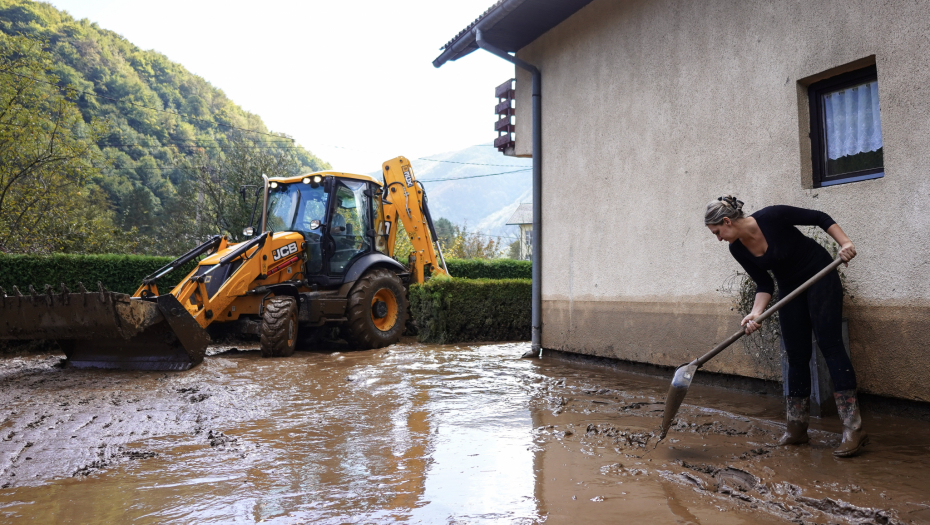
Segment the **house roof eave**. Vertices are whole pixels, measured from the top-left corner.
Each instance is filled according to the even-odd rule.
[[[469,54],[478,48],[475,35],[477,30],[481,30],[485,39],[508,52],[515,52],[535,40],[540,36],[566,19],[593,0],[499,0],[478,18],[461,31],[442,47],[442,53],[433,62],[434,67],[440,67],[448,61],[453,61]]]

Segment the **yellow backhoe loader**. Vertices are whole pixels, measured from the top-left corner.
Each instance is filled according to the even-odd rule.
[[[31,284],[25,295],[15,286],[11,296],[0,290],[0,340],[57,339],[72,367],[159,370],[185,370],[200,363],[212,338],[230,333],[258,335],[263,357],[283,357],[293,354],[300,332],[336,325],[347,342],[359,349],[380,348],[396,342],[404,332],[408,314],[406,288],[411,282],[421,283],[434,275],[448,274],[427,205],[426,195],[406,158],[398,157],[382,164],[383,182],[368,176],[326,171],[285,178],[264,178],[254,198],[262,200],[259,228],[247,227],[243,233],[251,239],[231,245],[226,237],[217,235],[146,278],[133,296],[107,291],[100,284],[93,290],[46,287],[38,292]],[[168,293],[159,293],[158,280],[202,256],[195,269]],[[405,267],[393,259],[399,224],[404,226],[414,248]]]

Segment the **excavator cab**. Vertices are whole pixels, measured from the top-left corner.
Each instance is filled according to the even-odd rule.
[[[447,274],[422,186],[416,180],[408,160],[400,156],[383,163],[383,182],[369,176],[327,171],[291,177],[264,178],[256,196],[261,198],[260,222],[245,228],[246,241],[232,244],[225,236],[215,236],[144,279],[132,296],[105,290],[101,282],[93,292],[79,284],[75,294],[62,283],[60,293],[47,284],[41,293],[29,284],[29,296],[14,287],[12,296],[0,289],[0,339],[57,339],[72,366],[92,368],[183,370],[201,363],[209,342],[228,334],[257,337],[264,357],[284,357],[293,353],[299,339],[329,325],[339,327],[341,336],[356,349],[380,348],[398,341],[407,322],[407,285],[424,282],[430,275]],[[404,266],[394,258],[397,230],[403,225],[414,247]],[[160,291],[157,284],[173,271],[199,259],[196,267],[171,290]]]

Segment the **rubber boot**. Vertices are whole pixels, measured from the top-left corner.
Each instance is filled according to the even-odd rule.
[[[868,444],[869,440],[868,436],[862,429],[861,413],[858,402],[856,390],[836,391],[834,395],[840,418],[843,424],[844,430],[841,444],[834,452],[834,456],[841,457],[850,457],[859,454],[864,446]]]
[[[809,442],[808,430],[810,414],[810,397],[786,397],[787,407],[787,426],[786,431],[783,436],[778,440],[778,446],[793,445],[801,445]]]

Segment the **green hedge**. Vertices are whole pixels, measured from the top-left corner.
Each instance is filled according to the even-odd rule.
[[[15,284],[24,294],[28,293],[28,285],[32,284],[40,292],[46,284],[51,284],[56,291],[60,291],[60,283],[64,282],[73,292],[77,292],[77,283],[81,281],[88,290],[96,290],[98,281],[103,283],[107,290],[130,294],[134,292],[141,284],[142,279],[174,259],[173,257],[160,257],[125,255],[88,255],[58,254],[46,256],[0,254],[0,285],[10,294]],[[159,289],[163,291],[172,288],[193,269],[196,263],[192,261],[184,268],[176,270],[158,282]]]
[[[532,279],[532,263],[528,261],[507,259],[485,260],[471,259],[457,259],[447,258],[446,263],[451,277],[470,279]]]
[[[454,278],[450,279],[433,279],[422,285],[413,285],[410,289],[411,311],[419,332],[418,340],[422,342],[439,343],[450,343],[472,341],[516,341],[529,340],[531,336],[531,281],[527,279],[490,280],[484,279],[476,280]]]

